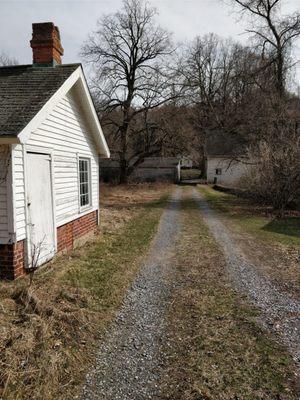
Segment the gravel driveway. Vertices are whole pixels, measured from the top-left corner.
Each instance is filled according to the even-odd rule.
[[[154,241],[151,247],[148,257],[139,274],[124,300],[121,310],[118,314],[114,325],[107,336],[99,351],[94,369],[87,377],[83,392],[82,399],[125,400],[138,400],[155,398],[157,394],[157,383],[163,367],[164,361],[162,353],[160,349],[165,339],[164,313],[172,285],[172,256],[174,252],[174,243],[179,230],[179,206],[181,195],[181,190],[179,187],[174,193],[167,208],[164,212]]]
[[[82,395],[82,400],[135,400],[156,399],[160,396],[158,385],[160,378],[164,373],[165,358],[161,349],[167,345],[167,328],[165,324],[165,314],[171,291],[174,286],[173,263],[173,256],[175,252],[175,242],[180,230],[180,203],[182,192],[182,188],[176,188],[167,208],[163,213],[157,233],[151,247],[146,261],[142,267],[139,274],[125,298],[121,309],[113,326],[107,334],[106,338],[100,348],[93,370],[88,374]],[[287,347],[295,360],[300,363],[300,302],[283,293],[260,274],[258,268],[248,261],[226,227],[197,190],[193,188],[191,195],[198,205],[201,212],[214,237],[221,246],[227,259],[230,276],[236,288],[247,296],[261,311],[262,322],[269,329],[274,332]]]
[[[282,343],[286,345],[294,359],[298,363],[300,363],[300,302],[281,291],[276,287],[265,277],[261,275],[258,268],[250,263],[244,255],[238,245],[231,236],[230,232],[220,220],[217,214],[211,209],[206,201],[200,193],[195,189],[193,189],[193,198],[197,202],[203,216],[213,235],[222,248],[226,256],[229,268],[229,272],[232,280],[238,290],[247,295],[250,299],[261,311],[261,316],[263,324],[269,329],[274,332]]]

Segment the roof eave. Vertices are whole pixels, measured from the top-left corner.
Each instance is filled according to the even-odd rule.
[[[237,158],[245,158],[247,157],[243,154],[206,154],[206,157],[215,158],[234,159]]]
[[[29,139],[32,132],[37,129],[40,124],[47,116],[50,113],[57,102],[60,99],[69,92],[69,91],[75,84],[79,79],[82,82],[85,94],[88,101],[91,114],[97,131],[95,137],[98,152],[102,157],[106,158],[110,158],[110,152],[102,130],[100,124],[97,114],[95,110],[93,102],[81,66],[78,67],[69,77],[47,102],[34,117],[22,130],[16,137],[17,141],[16,143],[20,143],[25,144]]]
[[[90,109],[98,134],[97,136],[96,134],[96,143],[98,147],[99,155],[103,158],[110,158],[110,151],[108,146],[103,132],[100,123],[94,104],[85,76],[83,71],[82,66],[80,66],[81,78],[81,80],[83,84],[85,93],[87,97],[89,103]]]

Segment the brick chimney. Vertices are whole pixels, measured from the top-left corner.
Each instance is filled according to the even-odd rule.
[[[33,23],[32,26],[33,31],[32,34],[32,39],[30,42],[31,47],[33,50],[33,66],[54,66],[61,63],[61,56],[63,55],[64,51],[61,45],[59,29],[51,22],[47,22],[45,23]]]

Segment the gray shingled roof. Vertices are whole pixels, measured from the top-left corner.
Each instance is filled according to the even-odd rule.
[[[160,156],[162,157],[148,157],[137,167],[140,168],[172,168],[177,166],[179,162],[179,159],[175,157],[166,157]]]
[[[208,131],[206,135],[205,146],[205,151],[207,156],[234,156],[241,155],[245,152],[246,144],[245,140],[241,136],[230,134],[217,130],[213,131]]]
[[[175,157],[166,157],[160,156],[162,157],[146,157],[143,162],[139,164],[137,168],[139,169],[156,168],[160,169],[167,168],[173,168],[177,166],[179,162],[179,159]],[[117,155],[112,155],[110,159],[100,159],[100,167],[103,168],[119,168],[119,160]]]
[[[31,65],[0,67],[0,136],[17,136],[22,130],[55,93],[60,87],[81,64],[70,64],[68,65],[61,65],[53,67],[34,67]]]

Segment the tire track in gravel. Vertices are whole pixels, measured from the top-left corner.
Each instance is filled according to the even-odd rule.
[[[172,284],[172,260],[176,238],[180,228],[180,212],[181,188],[177,188],[174,192],[165,211],[162,215],[158,230],[147,258],[131,288],[126,295],[121,309],[112,328],[100,348],[94,369],[87,376],[82,396],[82,400],[134,400],[153,399],[159,397],[158,388],[159,377],[163,372],[164,358],[161,349],[165,343],[166,329],[164,316]]]
[[[222,247],[226,257],[229,269],[229,274],[237,289],[249,297],[252,302],[261,310],[261,319],[264,326],[276,334],[281,342],[289,349],[291,355],[298,365],[300,364],[300,302],[283,292],[260,273],[258,268],[249,262],[242,252],[238,245],[231,236],[230,232],[220,220],[216,212],[213,211],[198,190],[194,188],[192,194],[194,199],[198,205],[204,219],[216,240]]]

